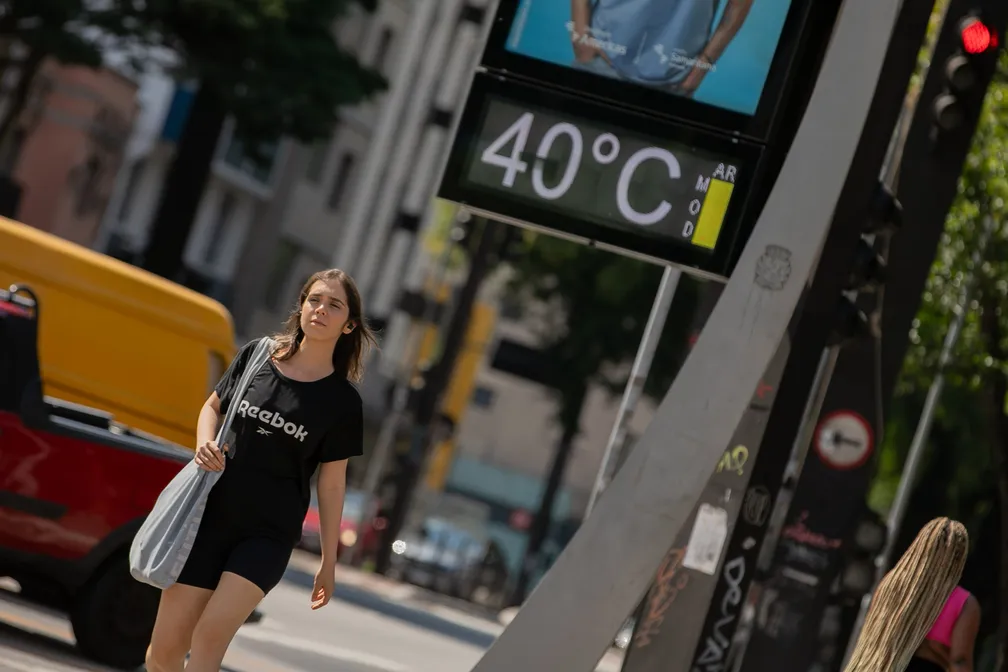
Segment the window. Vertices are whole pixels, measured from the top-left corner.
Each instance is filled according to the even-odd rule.
[[[384,26],[381,31],[378,42],[373,63],[373,67],[380,72],[385,72],[388,58],[395,35],[393,30],[389,26]]]
[[[224,192],[220,201],[205,250],[204,259],[207,264],[214,264],[219,259],[225,233],[237,204],[236,199],[232,193]]]
[[[478,386],[473,390],[472,403],[476,408],[489,409],[493,405],[495,397],[495,390],[482,386]]]
[[[355,158],[352,154],[346,153],[340,159],[333,181],[328,201],[328,208],[332,210],[337,210],[341,203],[355,165]]]
[[[137,160],[130,167],[119,208],[118,217],[118,222],[124,222],[128,220],[139,180],[146,163],[142,160]]]
[[[281,295],[286,286],[286,281],[301,250],[298,244],[286,238],[281,238],[278,242],[277,249],[268,279],[265,298],[267,307],[271,310],[275,310],[280,307]]]
[[[260,148],[256,158],[246,152],[244,143],[236,137],[232,136],[223,158],[223,162],[265,185],[269,184],[279,147],[277,142],[263,143]]]
[[[305,177],[307,180],[315,184],[319,183],[325,168],[326,160],[330,151],[331,144],[329,140],[315,142],[311,150],[311,154],[306,168]]]

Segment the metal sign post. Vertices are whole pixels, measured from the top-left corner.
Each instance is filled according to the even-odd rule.
[[[613,473],[616,459],[626,440],[628,425],[632,418],[646,382],[657,346],[660,340],[682,271],[667,265],[664,270],[645,329],[631,371],[585,512],[585,518],[589,515],[598,497],[605,488]]]

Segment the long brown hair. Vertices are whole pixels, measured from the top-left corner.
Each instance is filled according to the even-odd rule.
[[[930,521],[918,534],[915,540],[893,569],[888,572],[875,591],[864,625],[845,672],[903,672],[931,627],[961,577],[969,547],[968,533],[962,523],[942,517]]]
[[[329,269],[314,273],[302,287],[297,304],[285,322],[281,331],[272,337],[275,343],[274,357],[281,361],[288,360],[297,352],[304,337],[300,324],[301,311],[312,287],[318,281],[329,282],[334,280],[340,282],[346,293],[350,324],[355,328],[348,334],[341,334],[333,350],[332,363],[335,372],[354,382],[360,382],[363,376],[363,359],[370,348],[377,346],[377,339],[364,318],[361,296],[353,279],[341,269]]]

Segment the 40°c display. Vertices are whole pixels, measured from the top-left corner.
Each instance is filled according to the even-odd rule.
[[[631,232],[647,237],[675,241],[699,250],[713,251],[718,242],[740,168],[732,158],[628,130],[504,100],[488,99],[461,177],[471,185],[494,190],[542,210],[548,219],[549,212]],[[550,221],[530,222],[549,227]]]

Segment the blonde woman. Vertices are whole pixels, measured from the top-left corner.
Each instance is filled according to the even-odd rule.
[[[929,669],[939,668],[953,672],[970,672],[972,665],[972,650],[968,658],[969,666],[954,666],[954,661],[963,658],[963,645],[956,645],[953,661],[937,662],[918,654],[929,646],[924,641],[936,627],[944,631],[939,618],[957,587],[967,557],[969,544],[967,531],[961,523],[945,518],[937,518],[925,525],[894,568],[887,573],[875,591],[868,614],[845,672],[903,672],[910,665],[927,665]],[[955,641],[954,626],[950,641]],[[972,638],[959,637],[962,643]]]

